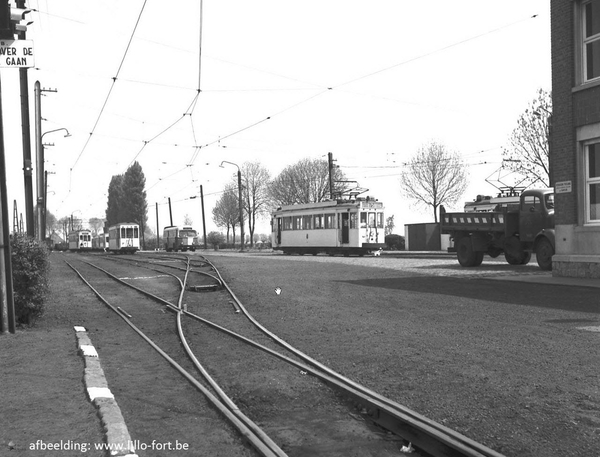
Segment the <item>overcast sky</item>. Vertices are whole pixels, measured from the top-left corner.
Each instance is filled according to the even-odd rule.
[[[402,196],[397,181],[403,165],[422,144],[435,140],[460,153],[469,167],[471,186],[463,200],[472,200],[478,194],[493,194],[496,189],[484,180],[501,166],[501,153],[518,118],[541,88],[551,90],[549,8],[547,0],[468,1],[336,0],[205,0],[201,16],[199,0],[182,0],[174,4],[162,1],[64,0],[32,0],[27,38],[34,42],[36,68],[29,70],[31,116],[33,120],[33,84],[38,79],[44,89],[57,89],[42,96],[42,133],[65,127],[73,136],[64,139],[62,131],[46,135],[46,169],[49,173],[48,208],[58,218],[71,215],[85,219],[105,216],[108,186],[112,175],[124,173],[133,160],[139,161],[145,174],[150,226],[156,228],[155,203],[159,204],[159,227],[170,225],[167,198],[171,198],[174,224],[182,224],[186,213],[200,229],[201,217],[198,186],[203,185],[208,230],[215,229],[210,213],[223,187],[237,171],[234,166],[218,167],[223,159],[241,165],[246,161],[259,161],[274,175],[304,157],[325,159],[330,151],[345,174],[385,204],[387,216],[394,214],[398,233],[403,233],[403,224],[433,221],[433,213],[415,211]],[[25,214],[17,69],[1,69],[10,215],[16,199],[19,213]],[[269,222],[263,222],[259,231],[267,232]]]

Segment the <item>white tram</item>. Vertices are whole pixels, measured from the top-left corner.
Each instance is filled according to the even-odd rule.
[[[140,248],[139,229],[139,225],[134,223],[119,223],[110,227],[109,226],[108,249],[110,252],[123,253],[134,253]]]
[[[368,253],[385,247],[384,218],[384,204],[370,197],[353,200],[341,200],[283,206],[272,213],[272,241],[273,249],[280,250],[287,254],[293,253],[317,255],[319,253],[353,255],[364,255]]]
[[[90,230],[84,229],[72,231],[68,234],[68,247],[69,251],[91,251],[92,247],[92,235]]]

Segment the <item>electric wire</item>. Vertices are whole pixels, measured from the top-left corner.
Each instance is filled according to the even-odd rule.
[[[75,162],[70,169],[71,174],[86,149],[98,125],[109,100],[126,58],[128,53],[136,31],[139,24],[147,2],[147,0],[144,0],[139,14],[120,63],[115,76],[112,78],[112,82],[107,95],[96,120],[86,142],[85,143]]]

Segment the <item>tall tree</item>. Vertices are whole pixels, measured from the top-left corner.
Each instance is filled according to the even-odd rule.
[[[402,192],[418,206],[430,206],[433,210],[435,222],[438,222],[438,209],[440,205],[454,203],[462,196],[468,185],[466,166],[457,153],[448,151],[444,145],[435,142],[431,142],[421,147],[405,166],[400,178]]]
[[[118,222],[134,222],[145,228],[147,225],[147,206],[145,186],[145,177],[141,165],[136,161],[128,168],[124,176],[122,187],[123,191],[122,193],[123,205],[125,210],[124,219]]]
[[[142,246],[144,242],[144,235],[147,224],[147,204],[145,186],[145,177],[141,166],[136,160],[127,170],[124,175],[114,175],[111,180],[108,191],[108,200],[106,214],[106,221],[108,226],[123,222],[132,222],[140,225],[140,233],[142,233]]]
[[[122,211],[123,213],[122,198],[123,200],[122,191],[123,193],[122,186],[124,177],[122,174],[112,176],[108,190],[108,197],[106,213],[106,220],[108,227],[123,221]]]
[[[536,97],[517,121],[517,127],[513,130],[509,139],[509,148],[503,148],[503,167],[517,173],[523,177],[525,183],[530,184],[536,183],[548,187],[552,185],[552,181],[549,158],[549,148],[552,106],[551,92],[539,89]]]
[[[269,192],[270,172],[258,162],[247,162],[242,165],[242,194],[244,206],[247,216],[250,235],[250,245],[253,246],[253,236],[257,218],[268,212],[270,200]]]
[[[330,197],[329,174],[329,169],[328,161],[316,159],[302,159],[296,163],[287,167],[271,182],[269,191],[273,202],[276,206],[295,204],[320,202]],[[334,183],[334,193],[341,193],[345,188],[345,184],[341,182],[345,179],[343,172],[338,168],[334,168],[332,172]]]
[[[225,227],[226,229],[227,243],[229,243],[229,233],[231,227],[233,234],[233,241],[235,244],[235,229],[239,222],[239,206],[237,185],[232,184],[228,184],[225,188],[224,192],[218,201],[212,211],[213,215],[213,220],[218,227]]]

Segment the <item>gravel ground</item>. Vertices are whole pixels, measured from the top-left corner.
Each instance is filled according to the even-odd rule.
[[[486,278],[546,275],[535,264],[515,268],[499,261],[486,261],[481,268],[465,269],[458,267],[454,259],[437,259],[313,257],[216,253],[208,257],[220,268],[236,293],[256,318],[282,338],[345,375],[508,456],[592,456],[600,449],[599,333],[586,331],[580,328],[598,326],[600,307],[596,289],[491,280]]]

